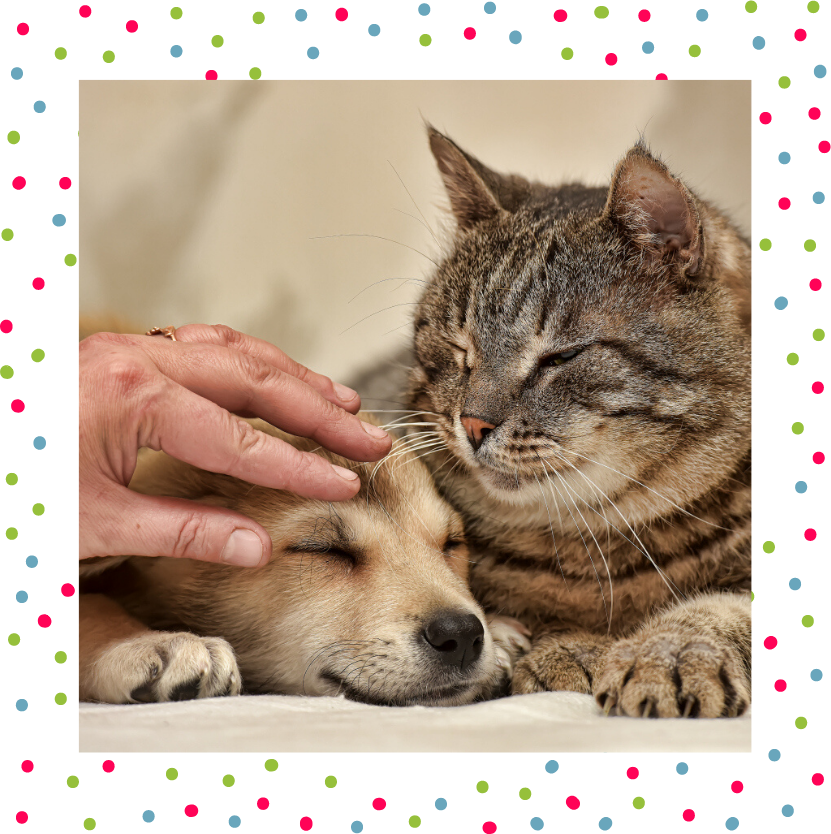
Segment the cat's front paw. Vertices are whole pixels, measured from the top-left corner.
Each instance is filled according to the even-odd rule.
[[[741,715],[750,703],[749,683],[737,650],[728,642],[712,635],[704,635],[680,629],[660,629],[647,631],[615,643],[606,654],[603,672],[595,682],[593,693],[599,705],[607,713],[637,717],[716,717]]]

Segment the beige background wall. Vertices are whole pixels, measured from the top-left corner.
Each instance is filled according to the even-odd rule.
[[[197,321],[222,322],[272,341],[309,366],[343,380],[378,359],[390,356],[409,336],[407,324],[419,284],[391,279],[424,278],[439,248],[403,185],[435,232],[443,221],[444,192],[425,138],[422,116],[493,168],[552,182],[581,179],[591,184],[605,184],[616,160],[644,131],[649,143],[697,192],[725,209],[747,233],[750,221],[750,82],[81,82],[81,313],[121,315],[140,328]],[[356,234],[384,236],[403,245],[368,237],[312,238]]]

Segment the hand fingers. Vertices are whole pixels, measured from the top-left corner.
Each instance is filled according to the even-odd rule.
[[[360,409],[361,399],[355,391],[307,368],[294,360],[272,344],[237,331],[223,325],[192,324],[177,328],[175,332],[176,340],[187,343],[200,342],[235,349],[264,362],[296,378],[310,386],[326,399],[352,413],[356,413]]]

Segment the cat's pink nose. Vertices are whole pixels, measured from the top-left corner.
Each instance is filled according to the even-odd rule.
[[[484,440],[489,432],[497,426],[475,417],[461,416],[461,422],[475,452]]]

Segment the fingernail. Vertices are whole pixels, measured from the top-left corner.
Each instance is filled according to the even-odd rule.
[[[366,433],[375,438],[380,440],[389,438],[387,432],[380,428],[366,422],[362,422],[362,425]]]
[[[342,478],[347,481],[352,482],[359,478],[359,474],[353,471],[336,465],[332,465],[333,470]]]
[[[348,387],[338,383],[334,383],[334,389],[339,399],[343,402],[347,403],[353,401],[358,395],[356,391]]]
[[[259,537],[252,531],[244,529],[237,529],[231,534],[221,555],[221,560],[228,564],[246,567],[254,567],[260,564],[263,556],[263,545]]]

